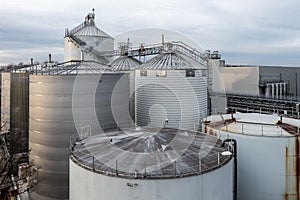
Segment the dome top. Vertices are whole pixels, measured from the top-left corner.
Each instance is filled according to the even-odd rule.
[[[114,71],[126,71],[135,70],[139,65],[140,67],[141,62],[131,57],[125,56],[121,56],[112,61],[110,65],[111,65],[111,69]]]
[[[72,147],[71,159],[80,165],[85,167],[92,168],[99,173],[121,177],[132,178],[160,178],[181,177],[202,174],[223,166],[230,161],[231,156],[221,156],[221,152],[227,151],[227,147],[222,147],[222,141],[214,137],[197,132],[167,128],[160,129],[156,128],[147,128],[143,127],[138,129],[129,129],[107,133],[104,135],[91,136],[85,139],[76,141]]]
[[[140,66],[140,69],[159,70],[163,70],[190,69],[206,69],[205,67],[191,59],[182,53],[177,51],[168,51],[160,54],[149,60],[149,61],[144,64]]]
[[[79,36],[92,36],[107,37],[112,38],[108,34],[98,28],[95,24],[95,15],[94,10],[93,8],[93,12],[88,14],[85,18],[85,21],[81,24],[70,31],[71,36],[72,35]]]

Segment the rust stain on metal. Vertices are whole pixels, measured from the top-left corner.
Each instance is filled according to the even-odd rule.
[[[209,135],[216,136],[217,136],[217,132],[212,129],[209,130]]]
[[[204,126],[204,133],[207,133],[208,125],[206,123]]]
[[[285,162],[286,172],[285,189],[284,200],[289,200],[291,199],[300,200],[300,137],[295,135],[294,140],[294,145],[288,144],[285,151],[286,157]],[[293,146],[293,149],[288,148]]]
[[[285,189],[284,200],[288,200],[289,183],[288,174],[289,176],[289,150],[288,145],[285,150],[285,156],[286,154],[285,163],[285,172],[286,176],[285,181]]]
[[[300,161],[299,154],[300,150],[299,147],[300,149],[299,143],[300,145],[299,141],[299,137],[297,137],[299,136],[295,137],[295,168],[296,184],[296,192],[297,200],[299,200],[300,198],[299,194],[300,190],[299,178],[300,166]]]
[[[290,124],[279,122],[277,122],[276,125],[280,126],[280,127],[289,133],[296,136],[300,136],[299,135],[298,127]]]

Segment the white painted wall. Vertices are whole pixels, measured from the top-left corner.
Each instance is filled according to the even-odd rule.
[[[221,69],[220,67],[221,80],[224,85],[226,92],[230,92],[242,94],[257,95],[259,95],[259,67],[222,67]]]
[[[297,188],[296,161],[300,159],[295,150],[297,141],[300,144],[300,139],[291,135],[289,136],[280,137],[276,132],[273,136],[264,136],[254,135],[251,133],[247,133],[246,128],[244,134],[238,134],[224,131],[212,128],[206,127],[206,132],[215,135],[221,139],[233,138],[237,140],[238,153],[237,154],[238,158],[237,162],[238,168],[238,199],[243,200],[266,200],[299,199],[299,193]],[[275,123],[271,114],[268,118],[266,115],[261,115],[261,117],[265,116],[264,121],[260,121],[259,116],[257,122],[265,123],[269,122]],[[288,123],[295,124],[296,120],[292,120],[284,119],[284,122]],[[257,132],[261,131],[261,125],[257,125]],[[231,116],[228,115],[223,117],[228,120]],[[214,121],[212,117],[208,117],[208,120]],[[242,121],[246,121],[245,119],[241,119]]]
[[[106,200],[232,200],[232,160],[224,166],[220,168],[205,174],[197,176],[192,176],[184,178],[168,179],[148,179],[144,180],[140,179],[127,179],[108,176],[87,170],[79,166],[70,159],[70,200],[100,200]],[[136,186],[132,187],[127,186],[127,183],[136,184]]]

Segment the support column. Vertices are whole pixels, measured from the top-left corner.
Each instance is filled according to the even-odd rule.
[[[279,92],[278,95],[280,99],[282,96],[282,83],[279,83],[278,86],[278,90]]]
[[[271,84],[272,96],[273,97],[275,97],[275,85],[273,84]]]
[[[270,84],[266,84],[266,90],[265,95],[266,97],[270,97],[271,93],[271,88]]]
[[[276,83],[276,98],[279,98],[279,85],[280,84]]]
[[[287,83],[284,83],[283,86],[283,96],[286,96],[287,94],[286,87],[287,89]]]

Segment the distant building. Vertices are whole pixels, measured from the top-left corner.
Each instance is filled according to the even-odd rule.
[[[217,112],[224,112],[224,110],[227,106],[227,99],[220,94],[235,94],[247,96],[257,96],[272,99],[284,99],[288,97],[298,97],[300,94],[299,78],[300,74],[300,68],[296,67],[279,66],[241,65],[226,65],[224,60],[221,60],[221,56],[210,56],[208,63],[209,73],[208,82],[211,104],[211,109]]]

